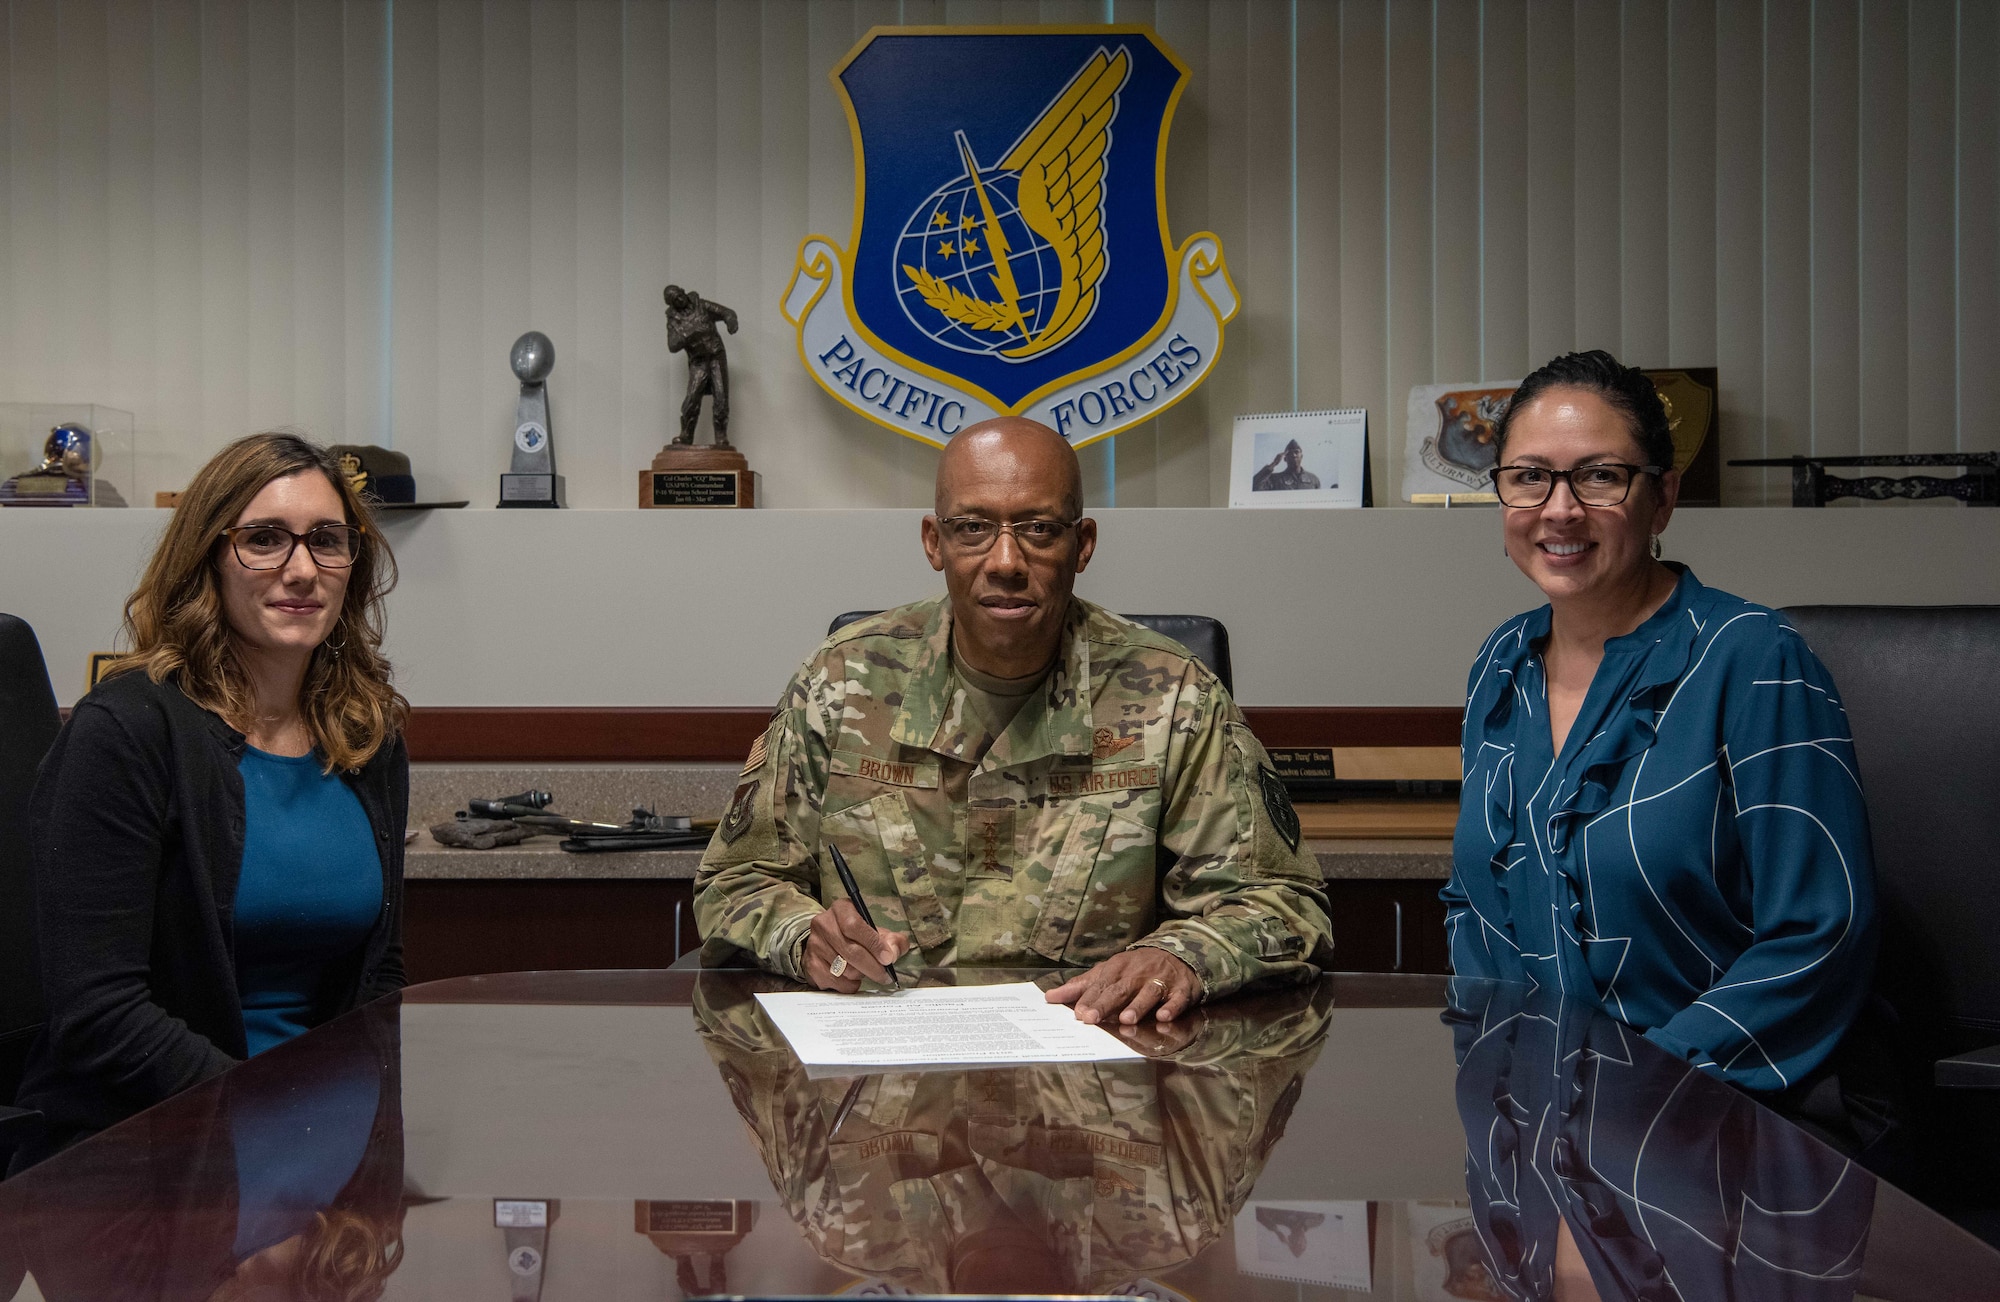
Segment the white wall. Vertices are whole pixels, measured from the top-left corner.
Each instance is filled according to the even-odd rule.
[[[0,401],[92,401],[135,410],[146,447],[130,499],[180,484],[226,438],[275,424],[409,451],[427,494],[492,502],[512,423],[507,344],[528,327],[554,338],[558,453],[578,506],[629,506],[637,472],[669,433],[684,369],[665,352],[658,291],[671,278],[740,309],[744,332],[732,339],[739,436],[777,507],[917,506],[926,501],[935,454],[841,410],[809,381],[776,306],[804,234],[849,235],[852,176],[848,135],[825,73],[877,23],[1150,22],[1194,70],[1168,150],[1171,228],[1219,232],[1245,305],[1216,373],[1197,399],[1086,454],[1093,504],[1192,506],[1223,502],[1229,420],[1236,412],[1358,404],[1374,414],[1377,489],[1397,497],[1406,391],[1430,380],[1507,379],[1570,346],[1604,346],[1639,364],[1722,367],[1724,451],[1732,455],[2000,448],[1983,389],[2000,349],[2000,4],[1970,0],[490,0],[5,0],[0,23]],[[1727,501],[1784,503],[1783,475],[1733,471]]]
[[[405,692],[417,705],[769,705],[839,611],[892,605],[942,591],[917,545],[919,511],[558,512],[435,511],[388,525],[404,578],[391,600],[388,649]],[[1077,590],[1120,611],[1214,614],[1231,630],[1239,699],[1257,705],[1460,704],[1468,661],[1493,625],[1541,600],[1502,554],[1493,510],[1263,511],[1101,510],[1101,548]],[[1669,557],[1688,561],[1704,581],[1766,603],[2000,603],[2000,509],[1685,509],[1664,538]],[[167,516],[162,511],[0,511],[0,607],[36,626],[62,703],[80,696],[89,651],[113,649],[122,604]]]

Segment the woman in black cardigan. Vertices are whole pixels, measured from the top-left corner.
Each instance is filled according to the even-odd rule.
[[[42,983],[49,1014],[16,1101],[46,1116],[48,1134],[16,1155],[16,1169],[185,1089],[298,1032],[402,987],[402,853],[409,773],[401,732],[407,709],[380,654],[383,597],[394,582],[394,561],[355,491],[326,450],[290,434],[261,434],[232,443],[194,477],[124,613],[131,651],[78,706],[43,764],[29,812]]]

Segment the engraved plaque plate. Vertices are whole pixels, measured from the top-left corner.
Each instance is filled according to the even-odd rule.
[[[646,1200],[635,1203],[635,1216],[640,1233],[697,1233],[739,1235],[747,1232],[750,1203],[728,1200]]]
[[[16,493],[22,496],[60,497],[66,494],[70,481],[67,476],[60,474],[38,474],[30,472],[19,476],[14,481]]]
[[[1335,778],[1333,749],[1329,747],[1270,747],[1268,751],[1274,767],[1280,778],[1286,780],[1331,781]]]
[[[557,508],[564,505],[565,493],[564,476],[542,473],[506,473],[501,476],[501,489],[499,506],[505,508]]]
[[[549,1204],[544,1200],[494,1199],[494,1223],[497,1228],[546,1228],[549,1223]]]
[[[651,470],[640,472],[640,506],[650,508],[749,508],[754,506],[755,484],[753,473],[747,470]]]

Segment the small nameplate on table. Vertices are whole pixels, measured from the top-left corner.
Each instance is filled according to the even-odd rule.
[[[1286,780],[1306,780],[1331,781],[1335,777],[1333,748],[1328,747],[1272,747],[1267,751],[1280,778]]]
[[[1273,767],[1290,799],[1296,803],[1334,799],[1336,790],[1334,753],[1332,747],[1271,747],[1267,751]]]
[[[645,471],[650,481],[650,501],[645,504],[654,507],[747,507],[754,504],[754,484],[748,471],[677,471]]]
[[[1271,747],[1267,749],[1273,768],[1294,803],[1312,803],[1350,799],[1405,798],[1457,798],[1460,786],[1457,781],[1441,778],[1392,776],[1387,774],[1342,778],[1336,775],[1334,747]]]

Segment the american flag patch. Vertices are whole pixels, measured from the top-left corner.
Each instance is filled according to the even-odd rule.
[[[767,757],[766,734],[760,734],[753,745],[741,773],[747,775],[762,765]]]

